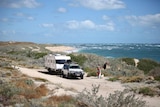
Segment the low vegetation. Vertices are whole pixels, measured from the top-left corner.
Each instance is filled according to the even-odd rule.
[[[87,60],[86,56],[85,56],[81,54],[69,54],[69,55],[71,58],[73,62],[77,62],[79,65],[83,66],[84,62]]]
[[[121,82],[123,83],[136,82],[141,82],[145,79],[144,78],[143,76],[133,76],[131,77],[121,77]]]
[[[91,68],[88,67],[84,68],[84,70],[87,74],[87,77],[93,76],[97,76],[97,72],[95,68]]]
[[[160,64],[158,62],[148,59],[140,59],[140,60],[137,67],[141,70],[143,70],[145,74],[146,74],[150,73],[148,72],[155,68],[158,67],[160,67]]]
[[[153,97],[156,96],[160,96],[160,85],[156,85],[158,86],[146,86],[138,88],[135,89],[134,92],[140,94],[142,94],[144,96],[149,96]]]
[[[36,52],[28,51],[26,55],[28,57],[36,59],[42,58],[46,55],[48,54],[44,52]]]
[[[44,82],[48,82],[48,80],[42,78],[34,77],[33,79],[36,81]]]
[[[11,43],[7,42],[9,43],[1,43],[0,48],[1,52],[0,50],[0,59],[6,62],[6,61],[13,65],[18,65],[30,68],[35,68],[42,67],[44,62],[44,61],[43,57],[49,53],[49,51],[45,49],[45,45],[46,46],[48,45],[39,44],[29,43],[15,42]]]
[[[152,69],[148,74],[148,75],[153,76],[155,80],[160,81],[160,67],[156,67]]]
[[[91,91],[90,91],[86,89],[85,89],[80,93],[79,94],[77,98],[78,104],[79,105],[82,107],[146,107],[146,102],[141,99],[142,98],[137,98],[134,93],[130,92],[126,90],[122,91],[123,92],[119,91],[115,91],[112,95],[111,93],[108,97],[99,96],[97,95],[99,90],[100,85],[96,86],[97,85],[92,85],[92,87],[93,87]]]
[[[71,97],[73,96],[65,95],[61,95],[63,96],[52,96],[47,99],[45,103],[46,103],[46,106],[53,107],[76,107],[76,103],[75,98]]]
[[[18,104],[16,103],[25,104],[30,104],[29,101],[31,99],[37,99],[47,95],[48,91],[49,91],[45,85],[43,84],[39,85],[41,86],[36,86],[33,81],[32,78],[30,78],[22,74],[18,71],[17,70],[12,68],[13,69],[6,69],[5,65],[4,67],[1,67],[0,74],[1,72],[0,79],[0,104],[4,104],[2,105],[7,106]],[[8,78],[8,73],[10,73],[9,77]]]
[[[119,80],[119,77],[115,76],[116,77],[111,77],[107,80],[109,81],[113,81],[112,82]]]
[[[122,61],[126,62],[128,65],[132,65],[135,66],[135,62],[133,58],[122,58]]]
[[[144,87],[139,89],[139,94],[141,94],[151,96],[157,95],[159,93],[156,93],[156,92],[153,88],[149,87]]]

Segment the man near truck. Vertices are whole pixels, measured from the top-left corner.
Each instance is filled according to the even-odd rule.
[[[99,66],[97,66],[97,75],[100,80],[101,77],[101,67]]]

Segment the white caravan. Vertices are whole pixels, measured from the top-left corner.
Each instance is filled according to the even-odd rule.
[[[49,72],[54,72],[58,74],[62,74],[62,69],[64,65],[64,63],[70,63],[71,61],[71,57],[69,56],[58,54],[54,55],[51,54],[47,55],[45,57],[45,68],[48,69]]]

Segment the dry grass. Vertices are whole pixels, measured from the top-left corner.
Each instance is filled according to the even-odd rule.
[[[64,102],[68,102],[72,100],[72,97],[71,96],[63,95],[61,96],[53,96],[49,98],[50,101],[58,103]]]
[[[41,86],[36,87],[36,86],[32,80],[31,79],[27,79],[27,76],[26,78],[18,79],[13,81],[13,85],[14,83],[16,88],[17,87],[18,90],[19,88],[17,95],[20,95],[27,99],[40,98],[43,96],[46,96],[49,91],[45,85],[43,84],[39,85]]]
[[[31,89],[25,89],[24,92],[21,93],[21,95],[28,99],[42,98],[40,97],[45,96],[46,96],[49,90],[48,90],[44,84],[40,85],[40,86],[35,88],[35,89],[32,87],[29,88]]]
[[[73,106],[72,103],[75,103],[73,102],[74,98],[72,96],[64,95],[60,96],[52,96],[49,98],[48,99],[46,102],[47,107],[48,106],[52,106],[51,105],[54,107],[58,107],[56,106],[61,105],[63,104],[64,105],[66,104],[67,106],[69,104]],[[64,107],[64,106],[63,106],[63,107]]]
[[[43,84],[41,85],[35,89],[36,93],[39,94],[39,97],[44,96],[46,96],[49,90],[48,91],[47,87]]]
[[[48,80],[41,78],[36,77],[32,79],[36,80],[35,81],[47,82]]]
[[[119,78],[123,84],[124,83],[135,82],[142,82],[144,80],[144,76],[133,76],[131,77],[121,77]]]

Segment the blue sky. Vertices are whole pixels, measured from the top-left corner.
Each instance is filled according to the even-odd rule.
[[[160,43],[160,0],[0,0],[0,41],[29,41],[39,43]]]

